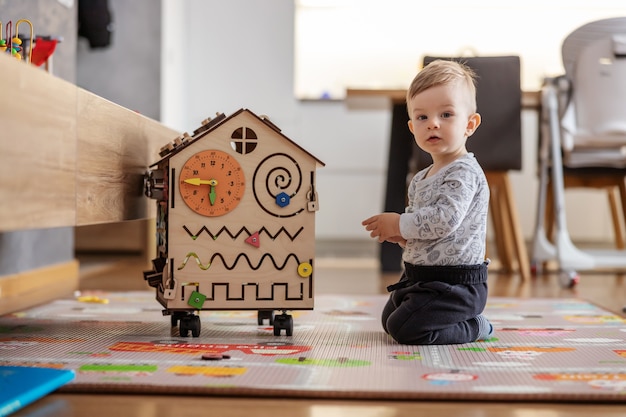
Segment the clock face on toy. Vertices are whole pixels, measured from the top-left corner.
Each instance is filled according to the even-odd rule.
[[[197,153],[190,157],[182,167],[179,176],[179,188],[182,199],[191,210],[203,216],[221,216],[235,209],[241,200],[245,189],[245,182],[243,170],[234,157],[225,152],[217,150],[206,150]]]

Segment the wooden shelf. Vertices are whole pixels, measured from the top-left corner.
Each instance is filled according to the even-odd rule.
[[[0,122],[4,147],[0,155],[0,196],[0,231],[71,226],[116,222],[153,217],[152,206],[142,192],[143,175],[149,165],[158,159],[158,149],[181,134],[156,121],[129,110],[51,75],[40,69],[2,54],[0,58],[0,89],[3,98],[0,107]]]

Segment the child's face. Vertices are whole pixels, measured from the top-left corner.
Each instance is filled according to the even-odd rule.
[[[446,164],[467,153],[465,145],[467,139],[480,124],[480,116],[476,113],[471,113],[469,93],[458,83],[432,87],[414,96],[409,102],[410,115],[409,128],[413,134],[417,144],[420,148],[431,155],[435,164]]]

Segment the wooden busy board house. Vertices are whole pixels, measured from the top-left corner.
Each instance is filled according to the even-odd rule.
[[[162,159],[152,165],[146,176],[146,195],[157,200],[157,255],[153,262],[154,269],[143,274],[150,286],[156,287],[156,298],[164,308],[163,314],[171,316],[172,326],[179,325],[180,336],[186,337],[190,332],[196,338],[200,333],[199,310],[258,310],[259,325],[267,318],[274,327],[274,335],[280,335],[283,329],[289,337],[293,330],[293,321],[287,310],[313,309],[314,299],[315,216],[319,207],[315,181],[316,169],[324,164],[287,137],[269,120],[246,109],[242,109],[227,117],[219,113],[215,118],[205,120],[192,136],[183,134],[161,149]]]

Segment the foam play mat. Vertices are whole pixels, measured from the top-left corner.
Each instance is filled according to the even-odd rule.
[[[66,392],[105,392],[323,398],[509,400],[622,402],[626,400],[626,320],[585,301],[577,299],[536,299],[490,298],[485,314],[497,328],[493,339],[461,345],[411,346],[397,344],[383,332],[378,318],[387,296],[317,296],[315,310],[293,311],[293,336],[275,336],[269,323],[257,324],[257,311],[201,311],[202,329],[199,337],[180,337],[168,318],[163,316],[152,292],[92,292],[0,317],[0,364],[71,369],[76,373],[75,379],[60,390]]]

